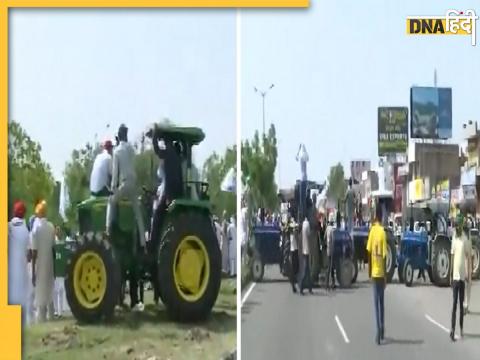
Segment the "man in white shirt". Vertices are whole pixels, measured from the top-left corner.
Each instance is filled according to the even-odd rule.
[[[122,124],[118,131],[119,146],[113,151],[112,170],[112,174],[111,191],[114,193],[109,198],[106,217],[107,222],[106,227],[107,236],[111,235],[111,227],[113,220],[116,205],[120,199],[128,199],[131,204],[137,224],[140,242],[140,246],[145,250],[146,241],[145,236],[145,228],[136,189],[137,183],[137,178],[134,165],[135,152],[132,146],[128,141],[128,128]]]
[[[292,218],[289,225],[290,247],[290,261],[291,265],[290,274],[290,280],[293,292],[296,293],[297,291],[296,285],[299,267],[298,246],[297,240],[297,236],[296,232],[298,227],[293,218]]]
[[[27,311],[29,292],[28,260],[29,256],[28,252],[29,244],[29,234],[24,217],[26,210],[24,203],[19,201],[14,204],[13,212],[14,216],[8,224],[8,274],[9,280],[8,285],[9,289],[8,294],[8,303],[12,305],[20,305],[23,307],[22,314],[22,325],[27,322]]]
[[[473,255],[472,242],[469,234],[467,234],[465,240],[466,264],[465,262],[466,267],[465,290],[465,296],[463,304],[464,310],[464,314],[468,314],[468,309],[471,296],[472,277],[473,267]],[[473,226],[472,224],[468,230],[468,231]]]
[[[309,244],[310,230],[310,225],[308,220],[305,216],[304,222],[302,224],[302,266],[303,272],[302,270],[302,275],[299,286],[300,290],[300,294],[303,295],[304,286],[309,288],[309,293],[313,293],[312,287],[312,283],[310,271],[310,248]]]
[[[236,246],[236,240],[237,234],[236,229],[235,218],[232,216],[230,220],[230,225],[229,223],[227,231],[229,250],[228,252],[229,256],[229,264],[230,276],[234,277],[236,274],[236,253],[237,255]]]
[[[93,164],[90,180],[90,191],[93,196],[110,196],[110,189],[109,189],[112,173],[112,152],[113,146],[111,140],[107,140],[102,144],[103,150],[100,154],[99,153],[96,157]]]
[[[466,241],[467,241],[463,228],[463,224],[464,220],[463,216],[460,212],[455,219],[455,232],[452,240],[451,249],[451,271],[450,276],[453,292],[453,306],[451,320],[451,326],[450,337],[452,341],[455,341],[456,311],[458,302],[460,310],[460,316],[459,320],[461,337],[463,337],[463,324],[464,310],[463,306],[465,291],[466,267],[468,252]]]
[[[326,238],[328,265],[326,284],[326,290],[335,289],[335,283],[334,260],[334,234],[335,226],[334,228],[335,218],[333,212],[331,212],[328,217],[328,223],[325,236]]]
[[[55,238],[55,233],[54,226],[46,219],[47,206],[46,202],[42,201],[37,206],[35,210],[37,217],[32,233],[32,282],[35,289],[35,300],[38,311],[38,321],[45,321],[47,317],[47,311],[50,318],[53,318],[53,301],[54,279],[54,270],[53,249]]]

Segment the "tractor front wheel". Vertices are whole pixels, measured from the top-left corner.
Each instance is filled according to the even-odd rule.
[[[219,293],[221,282],[221,253],[211,220],[208,215],[192,212],[184,212],[177,215],[166,227],[158,251],[158,277],[159,295],[166,307],[170,317],[179,321],[196,321],[206,319],[211,312]]]
[[[89,323],[97,322],[103,319],[110,320],[113,316],[115,307],[119,301],[121,286],[120,266],[115,258],[113,249],[100,233],[95,234],[89,233],[80,237],[80,245],[68,261],[65,282],[65,288],[67,300],[72,313],[78,321]]]

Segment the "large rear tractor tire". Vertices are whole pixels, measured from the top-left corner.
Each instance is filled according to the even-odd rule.
[[[450,244],[448,243],[448,239],[439,239],[440,241],[437,240],[433,248],[434,248],[432,256],[432,275],[435,285],[443,287],[449,286],[450,262]]]
[[[472,246],[473,264],[472,279],[479,279],[480,277],[480,244],[478,243],[473,243]]]
[[[119,301],[121,294],[121,273],[119,264],[115,257],[113,248],[103,237],[101,233],[95,234],[91,232],[80,237],[80,244],[69,260],[68,258],[65,280],[65,288],[67,300],[72,313],[79,322],[91,323],[98,322],[104,319],[109,320],[113,317],[115,308]]]
[[[354,267],[353,260],[349,259],[340,259],[338,263],[337,274],[337,280],[341,288],[347,288],[351,286],[352,284],[353,277],[354,271]]]
[[[386,264],[387,282],[391,282],[393,278],[395,272],[396,262],[396,252],[395,239],[392,233],[387,233],[387,249]]]
[[[221,282],[221,254],[214,228],[208,215],[194,212],[184,212],[177,215],[167,224],[158,249],[158,277],[159,295],[166,307],[168,315],[173,319],[179,321],[197,321],[206,319],[210,314],[219,294]]]
[[[355,259],[353,261],[353,271],[352,284],[356,282],[358,275],[359,270],[358,267],[358,261],[359,260]]]

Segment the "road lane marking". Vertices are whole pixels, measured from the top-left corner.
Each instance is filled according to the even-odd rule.
[[[345,330],[344,329],[341,322],[340,321],[339,317],[336,315],[335,314],[335,319],[338,327],[344,339],[344,340],[347,344],[350,343],[350,342]]]
[[[425,314],[426,319],[441,329],[448,334],[450,333],[450,330],[446,327],[441,324],[435,320],[427,314]],[[454,337],[457,339],[459,339],[459,336],[457,335]]]
[[[252,291],[254,287],[256,284],[257,283],[253,282],[248,289],[243,297],[241,301],[241,305],[243,308],[243,305],[248,297]]]

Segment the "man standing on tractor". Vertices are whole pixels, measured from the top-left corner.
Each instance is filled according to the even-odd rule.
[[[38,311],[37,317],[40,322],[46,320],[48,311],[49,318],[53,316],[53,300],[54,278],[54,267],[53,250],[55,239],[55,230],[53,225],[46,219],[47,209],[47,205],[46,201],[41,201],[36,207],[35,211],[37,218],[32,233],[32,283],[35,288],[35,299]]]
[[[111,236],[111,228],[114,217],[115,208],[121,198],[125,198],[130,201],[135,217],[137,223],[140,245],[145,251],[146,240],[145,237],[145,228],[138,198],[136,186],[137,179],[134,164],[135,152],[132,146],[128,141],[128,128],[123,124],[119,127],[118,134],[119,145],[113,153],[112,168],[112,175],[111,190],[114,194],[109,197],[106,216],[107,221],[106,228],[107,236]]]
[[[451,248],[451,265],[450,279],[453,291],[453,305],[451,319],[451,323],[450,340],[455,341],[456,314],[457,306],[457,302],[460,309],[460,315],[459,320],[461,337],[463,337],[464,300],[465,288],[466,270],[470,260],[468,257],[469,252],[466,235],[463,228],[464,218],[460,212],[456,217],[455,222],[455,230],[452,241]]]
[[[350,178],[349,181],[349,185],[344,199],[345,207],[345,211],[346,221],[347,231],[351,234],[353,227],[354,222],[355,200],[355,195],[354,191],[352,187],[353,183],[352,178]]]
[[[387,243],[385,230],[381,223],[382,219],[382,212],[380,207],[377,206],[374,223],[369,233],[367,244],[367,250],[370,261],[369,262],[369,275],[373,281],[375,315],[376,319],[376,335],[375,340],[378,346],[384,338],[385,327],[384,324],[384,292],[387,283],[386,272]]]
[[[112,174],[112,153],[113,145],[110,140],[106,140],[102,145],[103,151],[99,154],[96,157],[93,164],[90,180],[90,191],[93,196],[109,196],[111,193],[110,189],[110,185]]]

